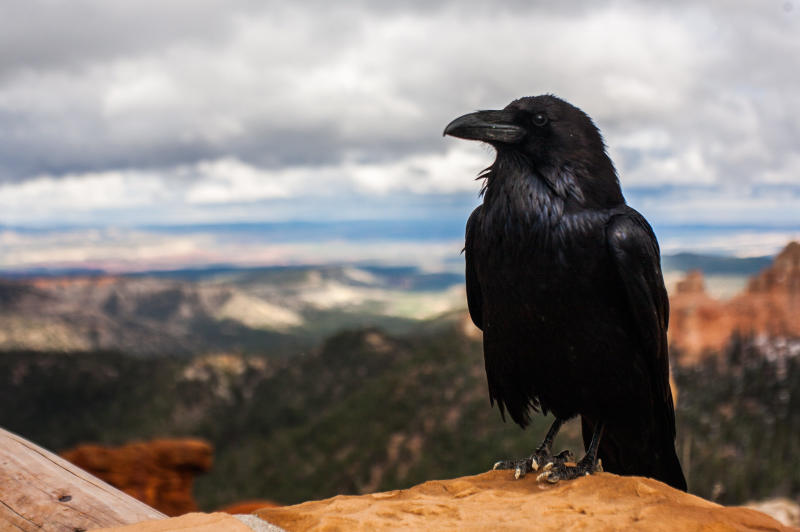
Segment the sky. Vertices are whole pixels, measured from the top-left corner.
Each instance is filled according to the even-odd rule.
[[[772,254],[800,231],[800,0],[706,1],[453,2],[178,0],[169,1],[5,0],[0,6],[0,268],[87,266],[122,270],[226,262],[258,264],[348,260],[400,260],[453,261],[468,213],[479,203],[477,173],[494,159],[490,147],[442,136],[443,127],[452,119],[473,110],[499,108],[520,96],[553,93],[586,110],[602,131],[628,201],[651,221],[666,253],[687,250],[743,255]],[[390,237],[324,231],[326,223],[366,221],[418,228],[413,236]],[[286,237],[277,242],[274,226],[285,227]],[[274,224],[261,235],[252,224]],[[426,228],[442,238],[425,238]]]

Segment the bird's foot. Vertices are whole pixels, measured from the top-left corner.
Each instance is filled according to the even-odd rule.
[[[554,467],[559,466],[563,467],[568,460],[572,458],[572,453],[566,450],[554,456],[547,450],[539,449],[533,453],[530,457],[517,460],[504,460],[496,462],[493,467],[493,470],[502,470],[511,469],[515,471],[514,475],[516,480],[523,477],[528,473],[538,471],[541,469],[546,472],[551,471]]]
[[[591,474],[597,472],[603,472],[601,459],[593,460],[584,458],[575,465],[569,465],[564,462],[543,468],[543,471],[537,477],[537,481],[546,481],[553,484],[557,483],[562,480],[570,480]]]

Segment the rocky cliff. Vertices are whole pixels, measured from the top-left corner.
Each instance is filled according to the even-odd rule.
[[[677,284],[670,298],[670,326],[669,331],[670,345],[678,356],[677,363],[686,365],[695,363],[708,353],[717,352],[725,346],[734,334],[781,340],[800,338],[800,243],[792,242],[777,256],[772,265],[751,278],[745,290],[728,301],[720,301],[709,296],[705,289],[702,273],[698,271],[691,272]]]
[[[115,448],[89,444],[82,445],[61,453],[62,457],[130,495],[168,515],[174,516],[197,510],[192,494],[194,476],[211,469],[213,449],[207,442],[190,439],[162,439],[148,442],[133,443]]]

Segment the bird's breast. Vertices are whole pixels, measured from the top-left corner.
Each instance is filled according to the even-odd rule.
[[[602,211],[583,210],[573,213],[565,212],[563,203],[551,196],[534,194],[530,196],[496,197],[484,205],[472,246],[475,266],[488,308],[500,313],[529,318],[533,314],[540,320],[559,319],[557,308],[569,310],[569,306],[585,305],[589,300],[605,299],[605,283],[614,281],[605,279],[611,269],[606,244],[605,227],[610,214]]]

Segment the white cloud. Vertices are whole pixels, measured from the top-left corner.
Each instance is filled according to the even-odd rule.
[[[477,144],[462,144],[450,147],[445,153],[430,153],[408,156],[386,163],[348,163],[342,166],[340,171],[342,175],[351,177],[359,191],[377,194],[387,194],[395,192],[411,192],[417,194],[442,194],[473,191],[477,192],[479,188],[474,179],[487,164],[487,149]]]
[[[223,230],[183,231],[152,231],[121,229],[103,230],[77,228],[24,234],[8,229],[0,231],[0,246],[3,250],[0,260],[0,269],[51,268],[95,268],[110,272],[136,271],[201,266],[212,264],[232,264],[248,266],[307,264],[338,264],[356,261],[392,265],[415,265],[430,271],[454,270],[460,270],[460,251],[463,243],[458,239],[443,239],[425,242],[414,240],[369,239],[358,241],[328,238],[302,242],[275,242],[256,233],[235,237]]]
[[[116,230],[75,229],[26,234],[7,229],[0,232],[0,245],[4,251],[0,259],[0,267],[5,269],[39,267],[59,268],[64,267],[98,268],[110,271],[126,271],[147,268],[165,268],[180,265],[204,264],[222,261],[213,237],[204,234],[187,236],[158,234],[144,231]]]
[[[703,186],[719,184],[720,180],[717,173],[718,169],[703,151],[700,146],[692,146],[684,150],[675,152],[664,149],[651,149],[629,150],[625,152],[616,148],[609,151],[613,159],[623,162],[618,164],[618,169],[622,169],[621,178],[623,185],[632,186],[656,186],[660,185]],[[635,155],[637,160],[631,164],[630,158],[631,150]]]
[[[391,12],[346,2],[341,4],[264,6],[259,10],[236,2],[226,9],[205,6],[208,37],[197,33],[203,22],[188,25],[157,48],[129,37],[147,23],[147,4],[136,12],[130,28],[118,28],[119,36],[97,33],[95,45],[121,49],[114,53],[95,55],[82,46],[73,54],[84,59],[79,68],[65,69],[51,63],[9,73],[0,83],[0,108],[18,116],[17,133],[4,139],[18,148],[3,163],[17,180],[46,170],[57,174],[83,168],[117,169],[121,164],[191,164],[203,159],[229,156],[260,164],[281,165],[334,162],[355,151],[389,160],[416,152],[443,150],[435,138],[449,118],[477,107],[500,106],[523,94],[554,91],[589,111],[603,127],[612,147],[616,136],[654,127],[670,131],[676,153],[723,134],[753,130],[778,119],[771,107],[758,104],[758,86],[764,99],[797,83],[798,75],[787,74],[784,65],[791,61],[791,28],[781,28],[770,9],[756,10],[746,23],[736,17],[745,8],[675,5],[671,8],[615,2],[584,9],[562,10],[521,4],[505,10],[446,3],[441,9],[407,9]],[[114,25],[120,14],[100,3],[86,3]],[[720,32],[721,20],[742,25],[739,32]],[[222,34],[211,31],[213,16],[227,29]],[[756,39],[757,54],[747,48],[749,40]],[[154,17],[163,8],[148,4]],[[52,45],[71,46],[55,39]]]
[[[163,196],[169,185],[158,174],[135,170],[127,170],[82,174],[68,174],[62,177],[40,176],[17,183],[7,183],[0,185],[0,208],[8,218],[16,218],[22,221],[26,215],[36,218],[54,210],[66,213],[70,211],[90,211],[96,209],[107,209],[141,207],[156,204]]]
[[[195,204],[239,202],[244,201],[255,201],[272,198],[285,198],[291,195],[292,181],[294,170],[272,171],[266,171],[232,158],[225,158],[212,161],[204,161],[197,164],[193,172],[197,176],[189,186],[186,196],[186,202]]]
[[[461,2],[384,4],[372,2],[298,3],[198,0],[165,3],[145,0],[129,5],[88,0],[68,4],[29,1],[5,3],[0,21],[0,179],[0,223],[37,224],[59,220],[98,223],[189,222],[285,216],[327,217],[334,198],[351,197],[349,218],[367,217],[375,212],[358,199],[478,193],[472,177],[492,160],[491,151],[472,143],[441,138],[441,130],[453,117],[478,108],[499,107],[522,95],[554,92],[586,110],[601,128],[626,188],[686,188],[685,197],[671,193],[645,199],[646,214],[661,222],[728,221],[799,223],[800,199],[792,187],[800,184],[800,72],[793,67],[799,51],[800,7],[786,11],[781,2],[642,3],[625,1],[559,4]]]
[[[654,193],[642,194],[640,189],[633,189],[629,195],[629,202],[655,224],[696,224],[730,226],[739,226],[743,225],[797,227],[800,233],[800,224],[797,207],[800,200],[800,187],[743,187],[730,185],[709,187],[678,187]]]
[[[63,177],[41,176],[25,181],[0,184],[0,223],[22,224],[31,219],[51,223],[72,218],[76,215],[102,211],[117,221],[130,220],[138,216],[141,223],[159,223],[158,211],[182,210],[236,204],[239,216],[246,210],[257,211],[262,203],[269,200],[313,201],[316,197],[322,207],[319,215],[324,218],[335,208],[336,198],[349,194],[367,197],[372,195],[387,196],[395,193],[416,195],[465,193],[477,196],[480,186],[474,179],[485,165],[488,156],[487,149],[477,144],[452,143],[445,153],[411,154],[387,163],[351,160],[320,166],[309,165],[267,169],[228,157],[154,170],[128,170],[69,174]],[[156,213],[139,213],[143,210],[156,209]],[[92,221],[85,216],[81,216],[79,222]],[[222,221],[235,221],[222,216]]]
[[[788,242],[800,239],[800,231],[751,231],[743,230],[732,234],[718,235],[712,235],[704,234],[698,238],[685,235],[666,238],[661,243],[661,249],[664,254],[689,251],[704,254],[730,255],[741,257],[758,257],[774,255],[785,247]]]

